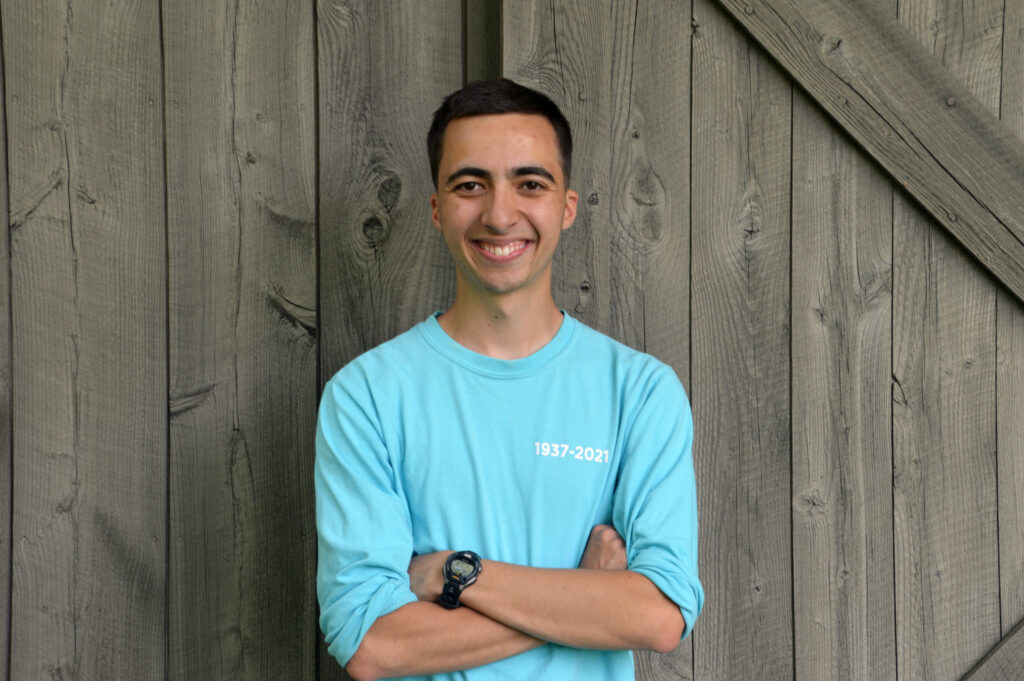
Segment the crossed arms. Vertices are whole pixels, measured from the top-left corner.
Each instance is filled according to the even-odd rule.
[[[578,569],[543,569],[485,560],[478,581],[461,595],[462,607],[449,611],[436,604],[442,585],[442,565],[450,552],[438,552],[415,557],[409,567],[411,588],[419,599],[375,620],[346,668],[355,681],[366,681],[383,677],[434,673],[475,667],[526,651],[549,641],[572,647],[603,649],[650,649],[668,653],[679,642],[685,623],[678,607],[646,577],[626,569],[626,545],[610,525],[598,525],[592,531]]]

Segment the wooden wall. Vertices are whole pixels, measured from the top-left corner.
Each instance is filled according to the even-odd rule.
[[[0,482],[0,678],[21,679],[344,679],[318,641],[311,472],[315,410],[322,383],[348,360],[450,303],[455,290],[447,251],[428,221],[429,174],[423,137],[440,98],[469,79],[505,74],[549,93],[564,109],[575,132],[574,185],[582,207],[556,258],[555,300],[585,323],[673,364],[689,392],[695,416],[705,610],[692,636],[669,655],[638,654],[638,679],[835,681],[861,678],[940,681],[961,678],[1024,614],[1024,307],[914,205],[711,0],[515,0],[217,0],[202,3],[0,0],[0,283]],[[856,0],[875,3],[897,19],[1024,139],[1024,8],[1009,0]]]

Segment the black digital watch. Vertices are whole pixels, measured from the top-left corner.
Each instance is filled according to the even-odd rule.
[[[459,606],[460,597],[463,590],[475,582],[482,569],[481,557],[472,551],[457,551],[448,557],[443,568],[444,585],[437,603],[448,609],[453,609]]]

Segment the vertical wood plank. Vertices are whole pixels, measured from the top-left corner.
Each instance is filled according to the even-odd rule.
[[[790,231],[791,85],[715,5],[706,0],[694,1],[692,164],[693,239],[692,306],[692,385],[696,441],[705,443],[696,461],[701,509],[701,574],[706,594],[705,610],[694,636],[694,672],[699,681],[746,679],[793,679],[793,646],[790,484]]]
[[[896,673],[892,539],[891,444],[891,306],[892,188],[882,174],[804,95],[797,95],[794,106],[793,190],[793,551],[796,670],[797,680],[895,679]]]
[[[435,0],[413,3],[394,1],[367,3],[321,0],[318,5],[320,108],[320,195],[321,237],[322,381],[328,378],[350,359],[403,331],[454,300],[454,276],[448,251],[430,221],[429,197],[433,191],[425,141],[431,118],[444,96],[462,86],[461,21],[460,0]]]
[[[893,390],[894,516],[898,674],[901,681],[959,678],[1000,638],[996,499],[995,364],[995,286],[980,267],[903,196],[894,201],[894,386]],[[997,110],[1003,0],[965,4],[931,0],[904,0],[899,3],[899,18],[980,100]]]
[[[1020,416],[1024,411],[1024,305],[1002,288],[997,291],[997,439],[998,447],[1000,594],[1003,635],[1024,618],[1024,533],[1020,531],[1024,524],[1024,420]],[[1008,1],[1005,5],[1002,58],[1001,119],[1024,140],[1024,3]]]
[[[0,366],[0,678],[9,679],[11,576],[10,572],[12,516],[12,397],[10,265],[7,179],[6,110],[3,55],[0,47],[0,285]],[[0,46],[2,46],[3,25],[0,19]]]
[[[892,187],[882,174],[802,93],[794,96],[793,157],[793,469],[794,615],[796,680],[821,681],[861,678],[895,679],[896,669],[892,535],[891,360],[892,268]],[[895,1],[883,2],[895,12]]]
[[[449,305],[454,298],[454,275],[448,250],[430,222],[429,196],[433,192],[425,141],[431,118],[444,96],[463,85],[461,0],[434,0],[412,3],[396,0],[368,3],[339,0],[318,0],[317,9],[320,145],[319,153],[321,370],[320,385],[349,360]],[[321,645],[319,679],[348,678]]]
[[[14,524],[11,678],[164,679],[167,460],[165,247],[159,16],[155,2],[120,7],[96,0],[71,0],[65,3],[5,2],[3,6],[10,176],[13,349],[13,389],[19,400],[14,415]]]
[[[501,77],[502,69],[501,0],[463,0],[464,44],[463,52],[464,66],[464,79],[466,83],[478,80],[488,80]]]
[[[611,330],[673,367],[685,385],[690,385],[689,350],[690,172],[690,55],[691,15],[689,3],[672,0],[644,0],[631,7],[629,3],[611,2],[613,36],[609,130],[605,143],[610,149],[609,186],[600,188],[610,204],[610,246],[608,269],[611,287],[610,306]]]
[[[224,1],[199,4],[163,3],[167,90],[171,457],[170,524],[173,540],[169,561],[169,676],[178,679],[312,679],[315,675],[315,533],[312,516],[311,457],[316,405],[316,342],[314,24],[311,4],[299,1]]]

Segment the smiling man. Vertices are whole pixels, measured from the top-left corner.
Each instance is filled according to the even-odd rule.
[[[673,369],[583,325],[558,308],[551,293],[551,264],[560,236],[575,220],[578,195],[568,188],[572,148],[570,129],[559,109],[542,94],[502,79],[472,84],[448,97],[436,113],[427,142],[436,191],[431,198],[432,221],[453,255],[457,284],[455,304],[349,363],[328,382],[320,406],[316,442],[315,490],[319,549],[317,584],[322,626],[331,654],[358,680],[380,678],[610,680],[633,679],[632,649],[671,650],[691,629],[704,600],[697,574],[697,525],[690,408]]]

